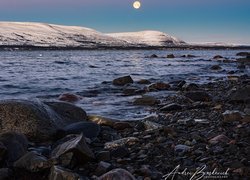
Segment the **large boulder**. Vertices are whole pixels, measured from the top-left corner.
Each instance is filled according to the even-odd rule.
[[[60,102],[53,102],[43,103],[39,101],[19,100],[4,100],[0,102],[0,131],[3,133],[12,131],[20,133],[26,135],[30,139],[36,141],[48,140],[51,139],[52,135],[55,134],[56,130],[72,123],[81,121],[87,119],[86,113],[80,108],[68,103]]]
[[[124,77],[120,77],[113,80],[113,84],[119,86],[123,86],[127,84],[132,83],[134,82],[132,78],[130,77],[132,76],[122,76]]]

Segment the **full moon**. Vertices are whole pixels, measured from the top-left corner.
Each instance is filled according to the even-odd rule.
[[[136,1],[133,3],[133,7],[136,9],[139,9],[141,5],[142,4],[138,1]]]

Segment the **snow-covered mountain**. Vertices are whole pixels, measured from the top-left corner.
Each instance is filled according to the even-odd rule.
[[[24,46],[47,47],[80,47],[84,48],[115,47],[127,48],[132,47],[150,47],[154,46],[161,47],[176,46],[181,45],[186,43],[174,37],[168,35],[164,33],[156,31],[148,31],[129,33],[124,33],[104,34],[95,30],[89,28],[73,26],[66,26],[50,24],[42,23],[20,22],[0,22],[0,46]]]

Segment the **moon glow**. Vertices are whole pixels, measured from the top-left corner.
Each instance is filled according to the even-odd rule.
[[[141,3],[139,1],[135,1],[133,4],[133,6],[135,9],[139,9],[141,7]]]

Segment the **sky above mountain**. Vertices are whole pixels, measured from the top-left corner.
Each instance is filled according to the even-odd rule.
[[[43,0],[0,0],[0,21],[17,21],[42,22],[67,25],[75,25],[93,28],[102,32],[120,32],[129,31],[152,30],[158,30],[175,36],[187,42],[219,42],[243,44],[250,44],[250,0],[140,0],[142,7],[137,10],[132,7],[134,0]]]

